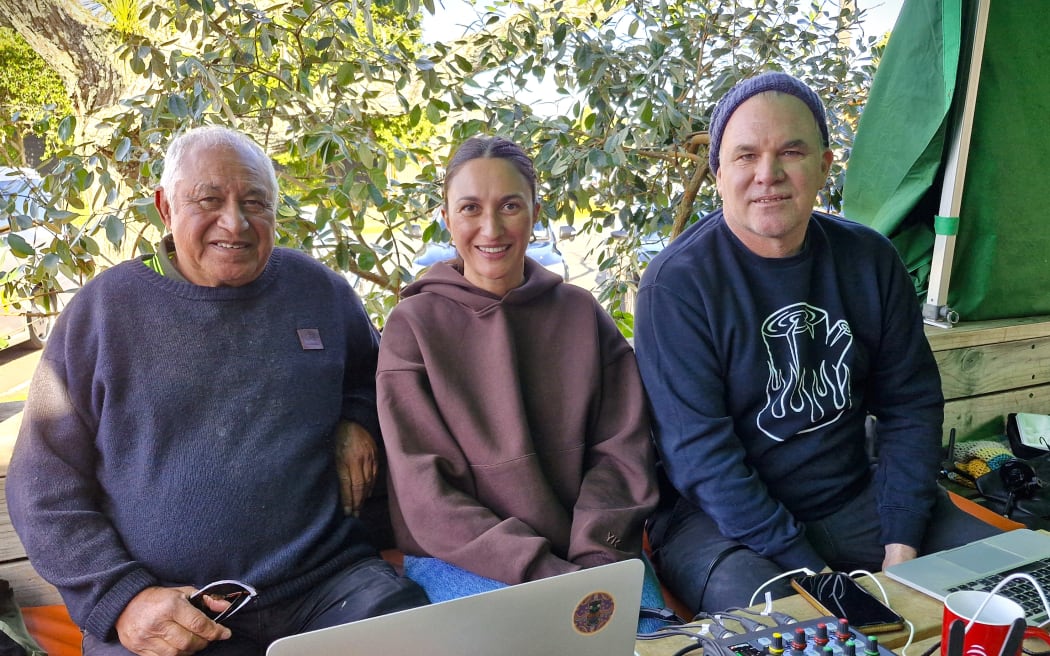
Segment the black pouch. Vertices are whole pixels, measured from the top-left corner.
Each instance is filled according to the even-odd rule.
[[[1026,413],[1008,413],[1007,418],[1006,433],[1012,453],[1018,458],[1031,459],[1050,454],[1050,415],[1046,415]]]
[[[1045,458],[1029,461],[1013,458],[1003,463],[999,468],[977,478],[975,482],[978,490],[984,498],[984,504],[995,512],[1016,521],[1022,522],[1031,529],[1050,529],[1050,489],[1043,482],[1050,479],[1050,461]]]

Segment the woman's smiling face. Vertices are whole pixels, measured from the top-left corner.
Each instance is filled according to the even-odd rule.
[[[464,276],[475,286],[501,296],[524,282],[524,264],[526,251],[539,210],[529,182],[511,161],[497,157],[469,160],[458,169],[447,185],[443,211],[446,223],[464,265]]]

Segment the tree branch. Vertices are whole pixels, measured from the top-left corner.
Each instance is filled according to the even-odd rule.
[[[710,146],[710,135],[706,132],[692,134],[686,141],[686,149],[699,163],[689,180],[684,185],[682,201],[677,205],[671,236],[672,240],[679,236],[685,229],[688,220],[692,213],[692,209],[700,188],[708,174],[710,169],[709,160],[705,157],[699,157],[697,153],[701,146]]]
[[[116,104],[128,94],[128,77],[124,74],[114,53],[121,43],[118,35],[74,0],[0,0],[0,15],[6,16],[8,23],[23,36],[32,48],[59,74],[71,96],[74,106],[81,115],[89,115]]]

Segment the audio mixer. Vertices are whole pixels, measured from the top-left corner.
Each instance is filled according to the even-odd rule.
[[[876,636],[864,636],[850,627],[847,620],[826,617],[712,640],[720,646],[739,656],[895,656],[892,651],[880,645]]]

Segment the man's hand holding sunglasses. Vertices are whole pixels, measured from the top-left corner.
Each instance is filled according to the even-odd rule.
[[[121,644],[131,652],[145,656],[187,656],[203,649],[216,640],[227,640],[232,634],[230,629],[218,623],[217,619],[225,619],[241,608],[256,595],[250,586],[239,584],[237,589],[227,589],[226,584],[237,582],[220,581],[198,590],[191,587],[166,588],[157,586],[147,588],[134,597],[117,620],[116,628]]]
[[[256,590],[250,585],[234,580],[223,580],[210,583],[190,595],[189,600],[194,607],[200,610],[211,619],[216,622],[221,622],[228,618],[248,604],[257,594]]]

